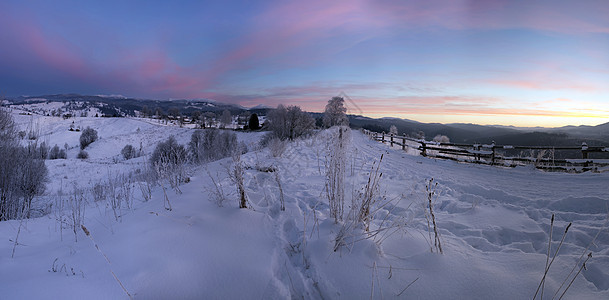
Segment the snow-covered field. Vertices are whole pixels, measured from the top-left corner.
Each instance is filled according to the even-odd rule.
[[[135,299],[281,299],[294,298],[317,299],[531,299],[544,274],[551,214],[555,214],[552,249],[552,257],[569,222],[573,222],[547,275],[543,297],[550,299],[564,282],[557,299],[582,265],[575,265],[581,255],[593,254],[565,294],[565,299],[609,299],[609,234],[606,221],[609,208],[609,173],[591,174],[546,173],[527,167],[511,169],[458,163],[415,156],[373,141],[353,130],[348,148],[346,179],[346,207],[353,196],[365,186],[370,170],[383,154],[379,197],[391,203],[378,211],[370,229],[389,228],[380,235],[370,236],[360,228],[350,232],[341,246],[335,249],[335,241],[343,226],[331,218],[324,190],[326,147],[332,141],[328,132],[321,132],[315,137],[290,143],[281,157],[273,157],[267,149],[257,149],[254,145],[262,133],[238,133],[238,138],[250,145],[250,152],[240,157],[246,167],[245,184],[250,209],[238,209],[237,189],[225,172],[233,161],[229,158],[189,169],[190,181],[182,185],[180,195],[165,184],[172,211],[164,209],[164,189],[156,185],[150,201],[145,202],[136,183],[132,190],[134,205],[122,209],[118,223],[106,202],[94,202],[89,192],[84,223],[91,235],[78,228],[75,235],[68,226],[57,221],[61,213],[50,205],[57,200],[59,189],[67,199],[73,187],[88,188],[117,174],[135,173],[145,167],[145,156],[125,161],[119,154],[123,146],[129,143],[149,154],[157,143],[173,134],[182,145],[189,141],[192,129],[165,126],[150,120],[129,118],[76,118],[75,126],[96,128],[101,138],[87,148],[90,159],[76,160],[79,132],[67,131],[73,119],[13,115],[22,128],[39,126],[42,138],[49,144],[69,145],[68,159],[47,161],[50,178],[46,194],[38,201],[50,214],[28,221],[0,221],[0,299],[128,299],[127,291]],[[444,253],[432,252],[433,238],[428,229],[426,184],[432,177],[438,184],[434,210]],[[222,208],[210,200],[213,187],[210,175],[220,184],[228,197]],[[280,191],[275,172],[261,171],[270,166],[276,166],[287,209],[280,211]]]

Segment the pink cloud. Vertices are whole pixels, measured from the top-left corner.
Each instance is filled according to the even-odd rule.
[[[86,65],[83,59],[70,47],[66,45],[64,40],[59,37],[52,39],[46,36],[41,26],[29,18],[25,21],[16,19],[12,16],[7,14],[2,14],[0,17],[0,26],[4,28],[10,28],[10,40],[3,47],[10,47],[11,60],[19,61],[19,63],[40,63],[74,76],[85,76]],[[29,55],[38,59],[38,61],[21,61]]]

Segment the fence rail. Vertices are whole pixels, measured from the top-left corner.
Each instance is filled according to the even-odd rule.
[[[589,171],[599,171],[603,168],[609,167],[609,159],[590,158],[591,153],[606,153],[609,158],[609,147],[595,146],[588,146],[585,142],[580,146],[525,146],[486,144],[445,143],[389,134],[363,130],[363,132],[375,140],[389,145],[393,147],[400,146],[403,151],[412,149],[419,151],[419,155],[472,163],[507,166],[512,167],[531,164],[537,168],[552,171],[582,172]]]

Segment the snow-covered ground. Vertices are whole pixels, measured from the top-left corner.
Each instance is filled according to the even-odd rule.
[[[373,141],[353,130],[348,150],[346,177],[346,205],[350,205],[352,196],[363,188],[373,165],[383,154],[379,197],[392,203],[380,209],[372,223],[371,231],[388,226],[392,235],[371,237],[361,229],[350,232],[343,245],[335,249],[335,241],[343,226],[331,219],[325,192],[325,147],[332,141],[328,132],[321,132],[316,137],[290,143],[281,157],[273,157],[267,149],[256,150],[254,146],[241,159],[246,168],[245,187],[251,209],[239,209],[236,188],[226,174],[233,160],[228,158],[190,169],[190,182],[181,185],[181,195],[164,183],[173,210],[164,209],[164,192],[160,186],[154,187],[150,201],[145,202],[136,184],[133,188],[134,205],[121,210],[122,217],[118,223],[106,202],[94,202],[89,193],[84,224],[90,235],[79,229],[75,235],[66,223],[60,231],[60,213],[50,206],[48,215],[29,220],[0,222],[0,298],[8,299],[128,299],[127,292],[135,299],[365,299],[369,298],[434,299],[532,299],[544,273],[551,214],[556,214],[551,252],[556,251],[567,223],[573,223],[545,281],[544,297],[550,299],[566,279],[559,296],[582,264],[568,277],[581,255],[593,254],[564,297],[568,299],[609,299],[609,234],[606,221],[609,208],[609,173],[591,174],[546,173],[527,167],[508,169],[424,158]],[[66,199],[74,185],[87,188],[116,174],[133,172],[144,167],[144,157],[125,161],[119,154],[123,146],[129,143],[149,154],[157,143],[172,134],[183,144],[189,140],[193,130],[162,125],[149,120],[128,118],[77,118],[77,126],[95,128],[102,137],[87,148],[90,159],[76,160],[79,133],[67,131],[72,121],[48,117],[14,115],[20,125],[37,124],[48,144],[69,145],[68,160],[47,161],[51,179],[42,203],[55,203],[61,186]],[[432,177],[438,184],[434,210],[445,254],[432,253],[433,239],[428,230],[426,184]],[[213,187],[210,175],[220,184],[228,198],[222,208],[210,200]],[[251,145],[261,137],[261,133],[238,133],[238,138]],[[280,210],[277,174],[285,197],[286,211]],[[263,171],[269,166],[277,167],[279,173]]]

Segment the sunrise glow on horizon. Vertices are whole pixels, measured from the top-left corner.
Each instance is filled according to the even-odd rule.
[[[609,1],[480,1],[472,0],[450,1],[353,0],[349,1],[224,1],[220,2],[186,1],[173,4],[161,1],[107,1],[96,3],[85,1],[9,1],[0,2],[0,96],[38,95],[64,93],[97,94],[120,94],[132,97],[153,99],[204,98],[251,107],[260,104],[273,107],[281,103],[301,106],[305,110],[320,112],[332,96],[348,95],[349,113],[373,117],[399,117],[423,122],[555,127],[569,125],[595,125],[609,123]]]

